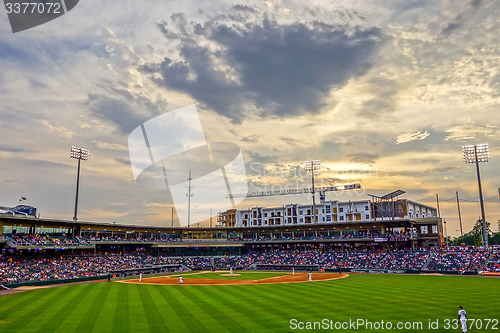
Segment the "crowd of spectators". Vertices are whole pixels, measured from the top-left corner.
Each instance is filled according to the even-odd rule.
[[[275,267],[314,266],[326,269],[386,269],[397,270],[454,271],[458,272],[486,270],[493,271],[500,271],[500,254],[492,254],[478,250],[457,249],[452,251],[428,250],[400,251],[371,251],[357,252],[349,251],[325,252],[321,250],[304,250],[253,252],[240,256],[219,256],[177,257],[155,256],[142,253],[120,254],[90,255],[85,256],[79,255],[55,258],[20,258],[12,257],[8,258],[0,256],[0,284],[7,284],[31,281],[42,281],[106,275],[110,271],[138,269],[162,265],[172,265],[192,269],[254,269],[258,267],[273,269]]]
[[[93,246],[95,242],[104,241],[108,242],[111,241],[121,242],[119,241],[138,242],[180,242],[183,240],[179,238],[165,236],[157,237],[139,237],[129,238],[121,237],[117,235],[109,236],[100,235],[91,237],[87,236],[77,237],[72,238],[65,235],[25,234],[15,234],[7,236],[16,246],[29,246],[52,247]]]
[[[423,268],[427,261],[429,257],[429,252],[425,251],[417,250],[415,251],[398,251],[387,253],[384,258],[379,264],[380,268],[388,269],[419,270]]]
[[[143,237],[145,236],[137,237],[124,237],[116,235],[110,236],[101,235],[97,236],[84,236],[84,238],[90,242],[107,241],[112,241],[121,242],[125,241],[132,242],[181,242],[182,239],[174,237],[165,236],[151,237]]]
[[[141,269],[161,265],[176,265],[190,269],[212,269],[215,260],[211,257],[177,257],[173,258],[135,253],[133,254],[116,254],[77,256],[71,256],[55,258],[24,259],[16,258],[0,258],[0,284],[22,283],[23,282],[81,278],[95,276],[104,276],[113,271]]]
[[[58,235],[28,234],[23,235],[13,235],[7,236],[11,241],[18,246],[51,246],[55,247],[60,246],[60,247],[69,246],[79,246],[92,245],[89,241],[83,238],[79,237],[70,238],[65,235]]]
[[[360,232],[355,233],[345,233],[341,235],[340,233],[329,234],[319,233],[318,235],[310,236],[289,236],[283,237],[275,235],[259,235],[255,237],[251,238],[247,237],[234,237],[227,239],[230,241],[243,241],[247,242],[256,241],[279,241],[302,240],[310,240],[333,239],[356,239],[379,238],[384,238],[390,240],[398,240],[407,239],[411,237],[411,233],[398,233],[392,232],[386,233]]]
[[[57,258],[23,259],[7,258],[9,259],[0,259],[0,284],[17,283],[31,281],[42,281],[62,279],[69,279],[105,275],[111,271],[136,269],[149,267],[153,265],[165,264],[169,263],[169,259],[165,258],[161,259],[150,255],[131,254],[113,255],[70,256]]]
[[[500,253],[495,253],[494,255],[493,253],[484,267],[484,270],[487,271],[500,272]]]
[[[120,235],[100,234],[92,236],[87,235],[72,238],[64,234],[60,235],[28,234],[15,234],[7,236],[15,244],[21,246],[68,247],[72,246],[93,245],[97,242],[186,242],[209,241],[242,241],[246,242],[261,241],[279,241],[302,240],[339,239],[355,239],[378,238],[384,238],[392,241],[401,240],[405,240],[411,235],[404,233],[386,233],[382,234],[378,233],[362,232],[355,233],[342,234],[338,233],[328,235],[323,233],[313,236],[305,236],[283,237],[272,235],[260,235],[253,238],[243,237],[234,237],[227,239],[184,239],[167,235],[149,236],[142,235],[133,237]]]
[[[427,267],[427,270],[434,271],[457,271],[461,272],[470,271],[476,271],[486,264],[489,253],[481,250],[469,250],[458,248],[454,250],[438,251],[433,253],[430,261]]]

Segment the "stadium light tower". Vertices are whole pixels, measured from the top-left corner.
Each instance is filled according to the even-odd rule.
[[[304,161],[305,168],[306,170],[310,170],[312,174],[312,190],[311,190],[313,202],[313,223],[316,223],[316,219],[315,198],[315,189],[314,174],[314,170],[319,170],[321,167],[321,161],[319,160],[310,160],[308,161]]]
[[[78,198],[79,194],[79,188],[80,170],[80,166],[81,160],[85,161],[89,159],[89,154],[90,154],[88,149],[82,148],[75,146],[71,146],[71,152],[70,157],[78,160],[77,178],[76,191],[75,201],[74,216],[72,220],[77,221]]]
[[[487,249],[489,246],[488,233],[486,224],[484,207],[482,191],[480,175],[479,163],[485,162],[489,162],[489,147],[487,143],[483,144],[463,146],[463,154],[464,162],[470,164],[475,163],[476,165],[477,177],[479,193],[481,211],[483,231],[483,244]]]

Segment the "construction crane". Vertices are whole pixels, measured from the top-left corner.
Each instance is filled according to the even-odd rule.
[[[357,183],[353,184],[341,185],[334,186],[324,187],[317,187],[297,189],[278,190],[274,191],[253,192],[242,194],[230,194],[225,197],[230,199],[237,198],[241,198],[256,197],[269,196],[286,195],[299,194],[312,193],[313,195],[317,192],[321,193],[320,194],[320,202],[323,203],[325,202],[325,194],[326,192],[347,190],[360,189],[362,184]]]

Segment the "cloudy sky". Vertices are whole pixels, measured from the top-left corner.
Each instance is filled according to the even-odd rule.
[[[135,181],[129,154],[129,135],[145,122],[173,110],[195,104],[206,142],[239,146],[246,169],[249,191],[309,187],[310,177],[302,168],[304,160],[321,159],[323,169],[317,173],[317,183],[327,185],[361,182],[364,189],[356,193],[328,194],[327,199],[352,200],[402,189],[408,192],[404,197],[435,206],[435,194],[440,194],[442,215],[448,222],[448,233],[457,235],[458,224],[455,191],[460,193],[466,231],[480,215],[475,168],[462,162],[462,145],[489,142],[491,149],[491,162],[481,165],[487,218],[495,227],[500,217],[500,201],[498,196],[500,156],[500,2],[493,0],[433,0],[347,1],[209,1],[82,1],[71,12],[42,26],[13,34],[4,10],[0,15],[0,205],[16,205],[22,196],[45,217],[72,219],[76,176],[76,161],[68,158],[71,144],[91,149],[91,160],[82,164],[79,219],[153,225],[170,225],[173,193],[165,188],[152,188]],[[193,181],[192,222],[208,218],[206,209],[222,210],[231,204],[200,202],[210,190],[197,175]],[[244,200],[238,207],[279,205],[291,202],[309,203],[309,196],[287,196]],[[176,209],[185,209],[188,200],[176,200]],[[165,141],[176,141],[174,134],[165,132]],[[180,172],[188,173],[180,162]],[[221,158],[231,161],[235,156]]]

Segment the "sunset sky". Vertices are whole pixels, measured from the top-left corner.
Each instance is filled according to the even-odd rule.
[[[435,195],[439,193],[441,213],[448,223],[448,233],[456,237],[459,228],[455,192],[460,192],[464,228],[467,232],[480,215],[475,167],[462,162],[462,145],[490,143],[491,161],[481,165],[487,219],[495,232],[500,215],[500,2],[494,0],[284,1],[136,1],[88,1],[81,1],[72,11],[46,24],[13,34],[5,11],[0,11],[0,205],[17,205],[21,197],[28,198],[24,203],[37,207],[42,217],[72,219],[75,192],[76,162],[68,156],[71,144],[91,149],[91,160],[82,163],[79,220],[170,226],[172,199],[169,191],[150,188],[135,182],[129,155],[129,136],[139,125],[169,111],[195,104],[207,143],[228,142],[240,147],[245,165],[249,191],[309,187],[311,174],[303,170],[303,160],[321,159],[323,168],[316,173],[317,183],[324,186],[360,182],[364,190],[341,194],[330,193],[326,199],[352,200],[367,199],[369,194],[382,195],[401,188],[407,198],[436,206]],[[245,199],[239,208],[310,202],[310,195]],[[206,205],[195,200],[208,192],[193,179],[192,220],[207,219]],[[213,213],[231,206],[213,203]]]

